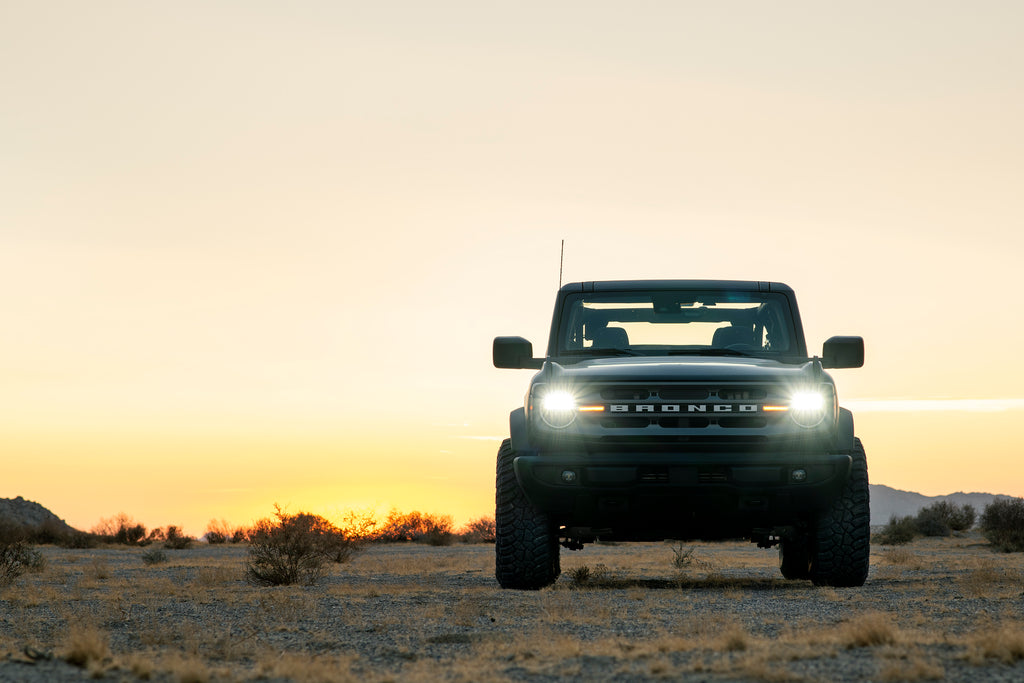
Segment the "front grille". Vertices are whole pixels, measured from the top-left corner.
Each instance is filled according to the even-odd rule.
[[[579,419],[588,436],[609,444],[641,439],[651,443],[703,443],[723,445],[727,443],[756,442],[779,432],[772,429],[782,425],[787,416],[785,412],[763,412],[762,405],[785,401],[784,388],[776,384],[726,383],[623,383],[587,386],[578,396],[579,402],[600,404],[606,407],[603,412],[581,414]]]

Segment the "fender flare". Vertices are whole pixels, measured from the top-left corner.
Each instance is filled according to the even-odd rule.
[[[515,452],[521,453],[531,449],[525,413],[525,408],[518,408],[510,413],[509,420],[511,444],[512,448]]]
[[[839,451],[847,453],[852,452],[855,447],[855,441],[854,420],[852,412],[844,408],[840,408],[837,429],[837,438]]]

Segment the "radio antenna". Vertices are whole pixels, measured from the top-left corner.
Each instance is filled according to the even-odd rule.
[[[562,285],[563,272],[564,256],[564,247],[565,241],[563,238],[561,241],[560,265],[559,272],[559,290]]]

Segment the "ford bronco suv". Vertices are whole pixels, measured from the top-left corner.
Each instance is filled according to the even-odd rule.
[[[778,545],[782,576],[829,586],[861,586],[867,577],[869,558],[869,491],[865,451],[855,435],[852,413],[839,407],[835,384],[825,369],[863,366],[863,338],[837,335],[824,342],[822,357],[809,357],[793,289],[773,282],[669,280],[568,283],[557,294],[546,357],[534,359],[532,343],[521,337],[497,337],[492,346],[495,367],[536,369],[522,406],[510,414],[510,436],[498,449],[496,487],[496,578],[503,588],[537,589],[553,583],[560,573],[559,546],[575,549],[595,540],[636,541],[746,538],[766,548]]]

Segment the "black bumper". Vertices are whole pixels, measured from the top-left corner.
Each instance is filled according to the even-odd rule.
[[[673,534],[694,538],[748,535],[751,529],[800,524],[827,507],[840,495],[850,473],[851,459],[847,454],[769,453],[714,453],[542,454],[522,454],[514,460],[515,475],[531,503],[562,526],[611,529],[624,538]]]

